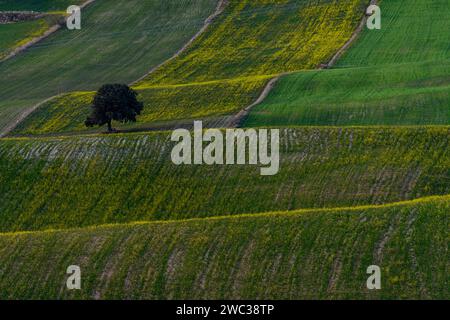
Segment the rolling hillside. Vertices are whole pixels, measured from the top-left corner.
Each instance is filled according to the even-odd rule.
[[[0,61],[6,57],[10,53],[15,49],[27,43],[33,39],[41,36],[51,27],[57,22],[57,16],[53,15],[54,16],[48,16],[40,19],[29,21],[25,21],[13,23],[5,24],[0,24]]]
[[[280,172],[274,176],[261,176],[259,166],[238,165],[230,166],[177,166],[172,163],[170,156],[173,145],[169,132],[121,135],[31,139],[0,139],[0,194],[2,194],[0,232],[27,230],[53,229],[145,220],[165,220],[235,214],[291,210],[303,208],[341,207],[387,203],[434,195],[450,194],[449,128],[416,129],[360,128],[293,128],[283,130],[280,140]]]
[[[400,0],[381,1],[382,19],[382,29],[373,31],[365,29],[359,38],[337,63],[337,69],[295,73],[282,78],[267,99],[250,113],[244,126],[272,125],[276,126],[289,125],[450,125],[450,48],[450,3],[446,0],[434,0],[430,2],[418,0],[410,1],[406,4]]]
[[[156,128],[159,123],[163,126],[167,126],[168,122],[173,123],[192,123],[192,119],[204,119],[213,118],[215,122],[222,116],[226,116],[246,107],[258,97],[260,88],[264,85],[270,77],[263,76],[261,77],[241,78],[224,81],[217,81],[180,85],[157,86],[137,89],[138,99],[144,102],[145,107],[137,122],[126,124],[114,123],[115,127],[124,130],[131,130],[149,127]],[[86,128],[84,121],[91,111],[91,107],[94,92],[78,92],[62,95],[46,102],[22,122],[10,134],[15,136],[28,135],[44,135],[74,133],[98,132],[104,130],[97,128]]]
[[[0,291],[0,299],[449,299],[450,121],[449,1],[443,0],[382,1],[383,27],[381,31],[364,31],[333,69],[318,70],[348,41],[360,22],[368,0],[97,0],[83,11],[82,31],[61,30],[11,60],[0,63]],[[240,165],[174,165],[171,160],[170,128],[201,119],[223,128],[232,116],[256,100],[270,80],[283,74],[265,101],[253,109],[243,125],[280,128],[280,172],[273,176],[260,176],[260,166]],[[132,132],[101,134],[99,128],[86,130],[84,124],[94,92],[102,83],[131,83],[146,107],[136,124],[115,126]],[[68,1],[0,1],[0,9],[62,10]],[[367,267],[376,263],[382,270],[382,290],[366,290]],[[67,266],[78,265],[82,268],[82,290],[66,290]],[[15,126],[35,106],[36,110]]]
[[[0,63],[0,132],[9,126],[24,112],[45,99],[60,93],[78,90],[95,90],[106,82],[131,82],[144,74],[148,70],[170,57],[192,37],[203,24],[205,19],[213,12],[217,2],[213,0],[189,0],[179,1],[97,0],[83,11],[82,16],[83,22],[82,29],[73,31],[62,29],[31,48],[26,52],[10,60]]]
[[[9,299],[150,299],[343,299],[448,299],[448,237],[450,201],[448,196],[385,206],[322,211],[308,211],[167,222],[140,223],[61,231],[6,234],[0,235],[0,299]],[[366,289],[367,267],[375,263],[383,267],[382,290],[370,291]],[[67,290],[65,286],[67,265],[80,265],[82,272],[82,290]]]
[[[315,68],[322,63],[326,63],[351,35],[362,17],[364,0],[327,1],[297,0],[271,1],[261,0],[227,0],[223,11],[197,40],[176,58],[168,62],[140,81],[134,87],[141,93],[148,109],[139,120],[138,127],[153,126],[155,122],[218,117],[235,113],[252,103],[258,96],[270,78],[275,74],[294,70]],[[13,134],[48,134],[54,132],[62,132],[79,131],[83,129],[83,120],[90,111],[86,107],[88,100],[77,100],[83,93],[74,93],[68,96],[52,100],[45,104]],[[71,124],[64,120],[64,125],[54,126],[66,114],[70,114]],[[74,101],[70,103],[64,103],[69,99]]]

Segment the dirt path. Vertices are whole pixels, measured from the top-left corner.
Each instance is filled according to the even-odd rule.
[[[15,120],[3,129],[0,133],[0,138],[4,137],[17,127],[19,123],[20,123],[26,118],[33,112],[42,105],[51,100],[59,96],[53,96],[42,101],[28,109],[25,110],[21,113],[19,115]]]
[[[56,24],[50,28],[42,35],[31,40],[25,44],[21,46],[16,48],[6,56],[4,58],[0,59],[0,63],[14,57],[20,53],[24,51],[46,38],[60,29],[61,29],[62,25],[60,24]],[[96,0],[88,0],[80,6],[80,10],[84,8],[95,1]],[[66,21],[67,17],[64,17],[64,22]]]
[[[154,67],[148,72],[144,75],[138,79],[129,84],[130,86],[135,84],[141,81],[154,72],[163,66],[181,55],[184,51],[188,49],[194,41],[206,31],[211,24],[224,10],[228,3],[228,0],[220,0],[217,5],[216,9],[205,21],[203,26],[188,42],[171,57],[158,65]]]
[[[228,123],[228,127],[239,127],[248,115],[248,114],[253,107],[262,103],[269,94],[274,87],[277,81],[283,76],[294,73],[295,72],[288,72],[279,75],[271,80],[266,86],[256,101],[242,110],[237,114],[231,117]],[[335,64],[343,54],[353,43],[359,36],[363,29],[367,21],[367,16],[364,11],[364,16],[357,28],[353,33],[351,37],[346,42],[336,53],[327,64],[321,65],[319,69],[327,69],[333,67]],[[378,0],[371,0],[369,5],[377,4]]]
[[[4,128],[0,132],[0,138],[4,137],[17,127],[17,125],[21,122],[40,106],[53,99],[60,95],[56,95],[46,99],[36,104],[20,113],[16,119],[10,124]],[[45,34],[40,37],[36,38],[24,45],[17,49],[3,60],[0,60],[0,63],[5,60],[11,58],[24,51],[28,48],[44,39],[52,34],[61,28],[61,24],[58,24],[49,29]],[[80,8],[83,9],[95,1],[96,0],[89,0],[80,5]]]
[[[231,117],[229,121],[226,126],[229,127],[236,128],[234,127],[239,127],[245,119],[250,111],[254,106],[258,105],[264,101],[274,87],[276,83],[284,74],[283,74],[271,79],[267,84],[256,101],[253,102],[253,103],[242,110],[237,114]]]

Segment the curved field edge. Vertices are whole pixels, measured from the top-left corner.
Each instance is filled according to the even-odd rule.
[[[8,234],[0,235],[0,299],[288,299],[448,299],[448,235],[450,200],[448,195],[385,206],[295,213],[278,213],[259,215],[200,219],[185,221],[139,223],[71,230]],[[66,290],[66,270],[69,265],[79,265],[82,271],[82,290]],[[380,266],[382,273],[382,289],[370,291],[366,289],[367,267],[374,264]]]
[[[233,0],[228,2],[223,12],[217,16],[208,28],[179,55],[161,66],[141,81],[137,82],[135,88],[149,94],[143,97],[146,107],[139,123],[132,127],[145,128],[165,122],[176,123],[180,120],[218,118],[238,112],[251,104],[263,90],[270,77],[278,73],[307,68],[315,68],[324,63],[347,41],[361,19],[365,0],[346,0],[342,2],[277,0],[269,1],[239,1]],[[86,107],[89,103],[88,99],[79,100],[82,93],[73,93],[62,97],[58,97],[43,105],[11,135],[34,135],[90,131],[83,127],[83,117],[89,112]],[[221,126],[228,125],[227,121],[218,121]],[[180,83],[186,85],[184,89],[177,87]],[[167,87],[164,91],[157,87]]]
[[[261,87],[269,80],[271,76],[257,76],[255,77],[242,78],[169,86],[133,87],[138,94],[138,99],[144,103],[145,107],[141,115],[137,118],[137,122],[128,124],[115,123],[114,127],[121,130],[129,130],[151,128],[161,124],[177,123],[201,119],[226,117],[235,113],[248,105],[257,98]],[[105,130],[101,128],[87,129],[83,123],[91,112],[91,108],[94,92],[75,92],[58,96],[41,105],[32,113],[17,125],[14,130],[10,132],[9,136],[26,135],[49,135],[75,133],[82,133]]]
[[[184,52],[178,58],[163,66],[137,84],[141,85],[174,84],[206,81],[239,77],[276,74],[303,69],[317,68],[321,63],[326,63],[351,36],[363,16],[363,9],[367,1],[360,0],[327,1],[295,0],[229,0],[225,10],[198,39]]]
[[[214,0],[186,1],[181,2],[177,1],[97,0],[83,11],[82,29],[73,31],[62,28],[57,32],[12,59],[0,63],[0,129],[2,133],[10,128],[22,115],[47,98],[66,92],[95,90],[104,83],[128,83],[137,79],[153,67],[169,58],[199,30],[208,16],[218,3]]]
[[[251,110],[244,123],[245,127],[310,125],[314,126],[397,125],[450,125],[450,61],[437,64],[433,62],[412,63],[378,67],[352,68],[346,68],[296,73],[281,78],[264,101]]]
[[[450,86],[449,69],[450,53],[448,45],[450,38],[450,6],[447,0],[435,0],[432,5],[420,0],[409,1],[407,5],[401,0],[381,1],[382,19],[382,30],[364,30],[359,37],[337,62],[336,69],[326,70],[318,72],[300,72],[283,77],[265,101],[253,109],[244,126],[279,125],[429,125],[450,124]]]
[[[49,29],[57,24],[61,17],[60,15],[53,14],[35,20],[19,22],[7,24],[0,24],[0,39],[2,40],[0,44],[0,62],[8,57],[11,53],[37,39],[48,33]]]
[[[189,165],[177,166],[171,162],[171,153],[175,142],[170,141],[170,132],[143,134],[98,135],[77,137],[27,138],[9,138],[0,140],[0,209],[1,214],[0,228],[1,232],[67,228],[145,220],[167,220],[308,208],[327,208],[389,203],[433,195],[450,194],[449,127],[431,128],[294,128],[280,129],[280,170],[275,176],[260,176],[260,166],[244,165]]]

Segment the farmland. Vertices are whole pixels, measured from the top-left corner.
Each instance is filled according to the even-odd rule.
[[[81,90],[95,90],[104,82],[131,82],[144,74],[153,67],[172,56],[174,52],[192,37],[215,8],[216,0],[202,0],[198,1],[188,0],[182,2],[176,1],[98,0],[83,10],[83,24],[81,30],[72,31],[62,29],[13,59],[0,63],[0,131],[7,126],[24,111],[45,99],[60,93]]]
[[[357,0],[345,0],[338,3],[333,1],[259,0],[231,0],[223,13],[207,31],[185,52],[178,58],[160,68],[138,84],[174,84],[233,78],[239,76],[271,75],[295,70],[316,68],[319,64],[328,62],[336,50],[344,44],[360,21],[365,1]]]
[[[383,25],[381,30],[364,30],[359,38],[337,63],[336,69],[296,73],[282,78],[267,100],[253,110],[246,122],[245,126],[272,125],[446,125],[450,124],[450,53],[448,45],[450,41],[450,13],[447,0],[435,0],[430,4],[421,0],[409,1],[407,5],[401,0],[381,1]]]
[[[351,128],[304,128],[283,130],[280,142],[280,171],[276,176],[262,177],[258,166],[175,166],[170,158],[172,145],[169,132],[142,134],[31,139],[25,138],[0,140],[0,184],[2,221],[0,231],[41,230],[146,220],[166,220],[234,214],[291,210],[303,208],[343,207],[373,204],[380,204],[449,193],[449,129],[444,127],[427,129]]]
[[[16,48],[21,46],[25,44],[34,38],[41,36],[54,24],[57,22],[53,15],[48,17],[36,20],[20,22],[7,24],[0,24],[0,37],[2,40],[0,43],[0,60],[6,56],[12,51]]]
[[[29,299],[266,299],[442,299],[448,299],[448,267],[448,236],[450,201],[446,196],[384,206],[321,211],[317,210],[286,213],[274,213],[180,221],[115,225],[73,230],[6,234],[0,235],[0,299],[24,298]],[[78,264],[83,270],[83,290],[65,290],[65,273],[67,265]],[[367,277],[366,267],[374,263],[383,267],[382,290],[368,291],[365,286]]]
[[[250,104],[260,93],[273,74],[295,70],[315,68],[320,64],[328,61],[334,53],[350,36],[361,18],[364,0],[346,0],[338,3],[326,1],[274,1],[234,0],[229,1],[223,12],[193,44],[177,58],[170,61],[136,84],[135,89],[142,91],[146,97],[144,101],[149,109],[140,120],[139,126],[149,126],[156,122],[178,120],[182,118],[207,118],[233,114]],[[78,104],[76,99],[69,103],[62,104],[58,98],[40,107],[38,112],[12,134],[47,134],[57,132],[81,131],[83,127],[80,121],[89,112],[84,101]],[[71,123],[64,122],[64,126],[55,127],[54,123],[59,121],[63,114],[75,114]],[[74,93],[66,98],[80,97],[81,93]],[[179,85],[186,85],[185,89],[181,89]]]
[[[82,11],[82,30],[61,30],[9,60],[0,63],[0,299],[448,299],[450,180],[450,10],[448,0],[381,1],[382,30],[364,30],[332,69],[322,69],[352,35],[362,19],[368,0],[97,0]],[[268,83],[276,77],[281,77],[264,101],[252,109],[240,126],[280,128],[280,171],[274,176],[261,176],[259,165],[175,165],[170,158],[174,144],[169,130],[200,119],[224,130],[239,111],[255,102]],[[146,106],[135,124],[113,124],[122,131],[103,135],[100,128],[84,128],[95,91],[104,83],[129,83]],[[0,10],[62,11],[68,1],[0,0]],[[4,48],[10,48],[37,30],[17,24],[0,35]],[[67,266],[80,265],[82,272],[82,290],[66,290]],[[382,290],[367,290],[367,267],[374,264],[382,269]]]

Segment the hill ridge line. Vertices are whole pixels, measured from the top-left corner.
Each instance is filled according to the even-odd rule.
[[[33,39],[21,46],[15,49],[10,53],[6,56],[4,58],[0,59],[0,63],[12,58],[31,47],[45,39],[57,31],[62,28],[61,24],[57,23],[51,27],[42,35]],[[94,0],[87,0],[87,1],[80,5],[80,9],[83,9],[92,3],[96,1]],[[67,21],[67,17],[65,17],[63,21]]]
[[[48,98],[36,104],[20,113],[18,117],[10,124],[0,131],[0,138],[2,138],[8,134],[13,130],[24,120],[39,107],[45,103],[62,95],[60,94]],[[52,34],[61,29],[61,24],[56,24],[48,30],[41,36],[32,40],[26,44],[16,49],[10,54],[3,59],[0,60],[0,64],[1,63],[9,59],[14,57],[20,53],[48,37]],[[88,0],[80,5],[80,9],[83,9],[94,2],[96,0]],[[67,17],[64,20],[66,21]]]
[[[227,125],[231,127],[240,127],[243,121],[247,116],[252,108],[261,103],[265,100],[281,77],[295,72],[287,72],[280,74],[276,77],[270,80],[262,91],[258,98],[251,104],[243,109],[233,116],[231,118]],[[314,70],[328,69],[334,66],[337,61],[343,54],[354,42],[358,38],[366,23],[367,19],[366,11],[368,7],[366,7],[363,17],[360,23],[351,36],[341,48],[336,52],[328,63]],[[378,0],[370,0],[368,6],[372,5],[377,4]]]
[[[219,0],[215,11],[206,19],[204,24],[202,28],[180,49],[171,57],[150,70],[150,71],[141,77],[134,81],[129,84],[131,86],[137,83],[167,63],[178,57],[181,54],[202,34],[205,32],[210,25],[223,11],[228,3],[228,0]],[[12,131],[23,121],[32,113],[38,108],[47,102],[62,95],[70,93],[71,92],[66,92],[61,94],[50,97],[34,105],[20,114],[12,123],[0,131],[0,138],[2,138],[9,134]],[[88,0],[79,7],[84,8],[96,0]],[[45,36],[46,37],[60,29],[62,27],[58,24],[51,28],[56,28],[52,32]],[[30,46],[34,44],[44,39],[44,37],[31,44]],[[22,52],[29,46],[28,46],[19,52]],[[0,63],[4,61],[5,60],[0,60]]]
[[[376,209],[398,207],[410,205],[417,203],[426,203],[441,200],[450,200],[450,194],[446,195],[437,195],[409,200],[376,205],[365,205],[349,207],[319,208],[310,208],[287,211],[273,211],[257,213],[248,213],[232,215],[213,216],[200,218],[202,217],[186,219],[158,220],[150,221],[134,221],[123,223],[114,223],[72,228],[53,229],[26,231],[0,232],[0,237],[19,236],[25,235],[44,234],[88,230],[92,230],[100,228],[129,227],[136,226],[174,224],[179,223],[221,220],[227,220],[253,218],[260,218],[272,216],[300,216],[304,214],[315,213],[336,213],[346,211],[356,211],[368,209]]]
[[[229,0],[219,0],[215,10],[205,21],[202,27],[188,42],[183,45],[183,47],[178,50],[173,56],[154,67],[148,72],[141,77],[134,81],[130,83],[130,87],[131,86],[141,81],[160,68],[171,61],[178,57],[191,46],[193,42],[201,36],[209,27],[214,20],[221,14],[222,14],[227,5]]]

